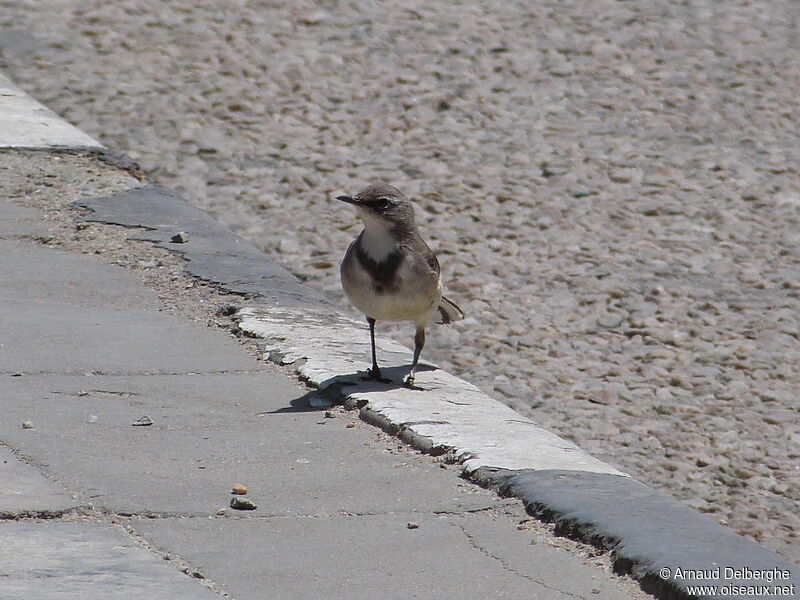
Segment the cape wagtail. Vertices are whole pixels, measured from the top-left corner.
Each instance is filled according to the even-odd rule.
[[[365,314],[370,328],[372,367],[368,372],[369,378],[383,381],[376,358],[375,337],[375,321],[412,321],[416,328],[414,354],[410,372],[404,383],[407,387],[413,387],[418,360],[425,341],[425,327],[433,318],[438,323],[445,324],[465,318],[463,312],[455,303],[443,296],[439,261],[420,235],[414,217],[413,206],[403,193],[388,184],[373,183],[353,196],[338,196],[337,199],[354,205],[365,227],[350,245],[341,264],[340,272],[344,292],[355,307]]]

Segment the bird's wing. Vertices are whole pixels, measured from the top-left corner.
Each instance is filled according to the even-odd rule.
[[[417,234],[414,246],[421,256],[425,264],[430,271],[432,273],[438,276],[440,273],[440,266],[437,258],[435,254],[428,246],[422,237]]]
[[[438,306],[435,322],[439,324],[447,324],[464,318],[464,313],[457,305],[446,297],[442,296]],[[427,245],[421,236],[417,236],[417,240],[415,246],[425,263],[430,272],[438,278],[440,274],[440,266],[437,258],[435,254]]]

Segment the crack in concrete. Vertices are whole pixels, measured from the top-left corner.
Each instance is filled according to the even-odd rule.
[[[111,523],[112,527],[120,529],[131,539],[143,549],[158,556],[163,560],[168,561],[175,566],[178,571],[195,580],[215,593],[228,597],[222,590],[221,586],[212,580],[207,578],[199,569],[193,566],[191,562],[181,557],[180,555],[172,553],[160,548],[152,543],[136,530],[128,523],[115,522],[112,516]]]
[[[56,390],[49,392],[55,394],[79,397],[94,396],[98,395],[103,396],[108,395],[112,396],[129,397],[141,395],[137,392],[117,391],[112,390],[90,389],[82,389],[76,392],[69,392]]]
[[[453,525],[460,529],[472,547],[491,559],[496,561],[500,564],[502,568],[510,573],[539,585],[546,589],[579,599],[586,600],[586,597],[554,587],[541,580],[524,573],[520,572],[510,565],[506,560],[483,547],[473,535],[468,532],[466,527],[461,523],[454,522]]]
[[[17,511],[0,511],[0,523],[12,521],[52,521],[65,520],[65,517],[75,514],[82,508],[89,508],[86,506],[79,505],[62,509],[21,510]]]
[[[509,504],[505,503],[500,503],[498,504],[472,509],[467,509],[460,511],[452,511],[448,510],[438,511],[433,511],[436,516],[463,516],[467,515],[489,513],[504,509]]]
[[[234,509],[228,510],[222,514],[200,513],[176,513],[148,512],[130,513],[122,511],[115,512],[98,510],[112,517],[119,517],[125,519],[145,519],[149,520],[168,519],[230,519],[243,518],[260,520],[279,519],[292,519],[354,517],[421,515],[446,516],[463,516],[490,512],[503,507],[495,505],[491,505],[472,509],[456,510],[437,510],[433,509],[423,510],[391,511],[348,511],[344,510],[331,512],[286,514],[282,513],[253,514],[253,511],[238,511]]]

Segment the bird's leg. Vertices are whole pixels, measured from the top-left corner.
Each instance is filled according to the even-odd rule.
[[[417,327],[414,340],[415,344],[414,354],[410,372],[404,383],[405,387],[414,388],[415,374],[420,354],[423,348],[425,341],[425,332],[424,325],[420,327]]]
[[[376,357],[375,332],[375,319],[368,317],[366,318],[370,328],[371,349],[372,355],[372,367],[368,372],[368,378],[383,381]]]

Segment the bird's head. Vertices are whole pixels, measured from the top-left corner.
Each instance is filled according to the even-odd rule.
[[[379,228],[400,231],[414,230],[415,225],[413,205],[404,194],[392,186],[382,183],[372,183],[353,196],[344,195],[336,196],[338,200],[352,204],[357,207],[358,213],[367,228]]]

